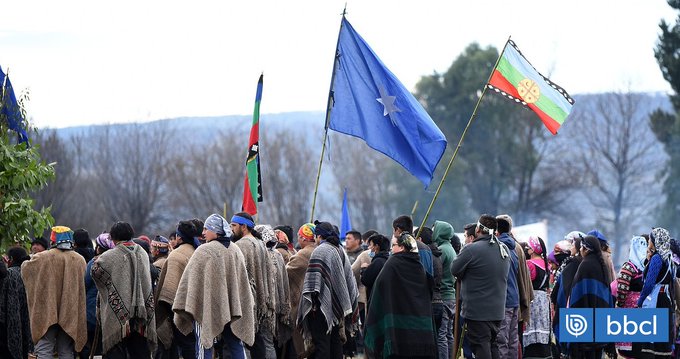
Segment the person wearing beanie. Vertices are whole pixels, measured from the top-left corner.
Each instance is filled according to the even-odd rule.
[[[82,309],[86,307],[86,300],[84,278],[86,263],[82,256],[73,251],[73,232],[70,228],[63,226],[54,226],[50,236],[55,248],[35,254],[30,260],[23,262],[21,269],[21,275],[25,286],[29,309],[32,339],[35,344],[34,353],[38,358],[51,358],[56,348],[60,358],[72,358],[85,344],[87,337],[86,314]]]
[[[261,234],[255,230],[255,224],[252,216],[245,212],[240,212],[233,215],[230,221],[230,225],[233,235],[232,239],[244,256],[251,286],[254,292],[255,304],[256,331],[254,343],[249,349],[252,358],[276,357],[272,334],[266,327],[268,322],[275,314],[274,300],[270,296],[270,277],[269,268],[271,264]]]
[[[195,333],[197,346],[197,358],[212,358],[214,349],[213,344],[217,337],[221,337],[222,358],[245,358],[243,343],[251,346],[255,339],[254,301],[246,268],[245,259],[239,248],[232,243],[232,232],[228,221],[218,214],[212,214],[205,220],[201,236],[205,239],[206,243],[198,247],[187,264],[178,287],[173,306],[174,314],[174,322],[180,332],[187,334]]]
[[[50,246],[47,240],[41,236],[35,238],[34,239],[31,243],[31,255],[36,254],[49,249],[51,247]]]
[[[151,253],[154,259],[153,265],[160,270],[162,269],[167,259],[170,249],[170,244],[169,240],[165,237],[158,234],[151,243]]]
[[[310,257],[316,246],[313,236],[315,225],[311,223],[306,223],[299,228],[298,232],[298,242],[301,248],[292,256],[286,265],[286,269],[289,281],[291,312],[291,317],[294,323],[297,317],[301,294],[305,276],[309,263]],[[299,357],[309,350],[305,347],[305,343],[300,326],[294,326],[292,336],[292,347],[289,342],[286,348],[290,352],[291,348]]]
[[[74,249],[78,254],[82,255],[87,264],[94,256],[94,250],[92,242],[90,238],[87,230],[81,228],[75,230],[73,234],[74,244]]]
[[[347,316],[352,314],[357,308],[358,293],[355,279],[351,270],[350,260],[341,247],[338,232],[331,223],[316,221],[314,231],[315,240],[317,245],[310,258],[310,263],[305,274],[297,317],[297,324],[303,328],[303,334],[306,340],[311,340],[314,346],[314,351],[311,358],[342,358],[343,350],[340,334],[340,327]]]
[[[27,298],[24,283],[21,276],[21,266],[24,261],[31,260],[25,248],[17,246],[11,248],[6,252],[9,259],[7,273],[4,279],[0,273],[0,318],[4,318],[0,323],[0,358],[17,359],[27,358],[28,354],[33,348],[33,343],[31,339],[31,334]],[[4,263],[0,263],[0,270],[4,269]]]
[[[189,220],[184,220],[179,222],[176,228],[177,245],[170,253],[161,271],[155,292],[157,333],[159,344],[157,354],[165,358],[179,351],[184,358],[196,358],[196,339],[193,332],[186,334],[179,331],[174,323],[172,309],[179,284],[185,269],[191,257],[199,245],[197,229],[193,222]]]
[[[607,268],[607,279],[610,283],[614,282],[618,278],[614,267],[611,252],[607,239],[599,230],[595,229],[588,232],[587,234],[596,237],[600,241],[600,245],[604,261]]]
[[[153,305],[153,292],[149,256],[142,247],[133,241],[134,231],[130,224],[125,222],[115,222],[109,232],[110,238],[117,246],[99,255],[92,266],[91,274],[99,293],[99,317],[101,325],[102,351],[106,358],[149,358],[157,343],[155,317]]]

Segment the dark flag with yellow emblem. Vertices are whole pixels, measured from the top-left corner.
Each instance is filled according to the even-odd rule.
[[[487,86],[492,89],[517,103],[527,107],[536,113],[551,133],[555,135],[570,112],[574,101],[565,90],[542,75],[532,66],[522,54],[512,40],[508,40],[508,43],[493,73]]]

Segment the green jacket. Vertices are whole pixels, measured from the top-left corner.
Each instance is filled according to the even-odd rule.
[[[447,301],[447,300],[451,301],[455,300],[455,279],[451,272],[451,264],[457,256],[455,251],[452,246],[451,240],[454,234],[454,230],[451,224],[441,221],[435,221],[433,229],[433,240],[442,253],[441,257],[442,263],[442,269],[441,292],[442,300]]]

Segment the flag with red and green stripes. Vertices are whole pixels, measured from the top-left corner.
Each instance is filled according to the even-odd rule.
[[[536,113],[551,133],[555,135],[570,112],[574,101],[565,90],[542,75],[532,66],[522,54],[512,40],[508,41],[487,86],[498,93],[520,104],[529,108]]]
[[[257,215],[257,203],[262,201],[262,191],[260,169],[259,142],[259,116],[263,85],[263,75],[261,75],[258,82],[251,130],[249,139],[248,152],[246,163],[246,172],[244,182],[244,192],[242,206],[242,211],[249,213],[251,215]]]

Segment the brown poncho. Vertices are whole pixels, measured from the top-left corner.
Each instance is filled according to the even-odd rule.
[[[154,311],[154,303],[148,255],[142,247],[132,242],[122,242],[98,257],[92,266],[91,274],[98,290],[99,313],[102,331],[102,350],[107,352],[134,331],[144,336],[154,349],[156,341],[156,327]]]
[[[86,300],[84,278],[86,264],[84,258],[79,254],[71,250],[52,249],[34,255],[31,260],[22,263],[21,275],[25,285],[28,303],[32,338],[34,343],[44,336],[51,325],[58,324],[74,341],[74,349],[79,352],[87,341],[86,313]]]
[[[289,281],[290,293],[291,317],[294,322],[297,317],[298,309],[305,275],[311,255],[316,247],[314,244],[310,244],[293,255],[286,266]],[[300,328],[294,325],[292,337],[295,347],[297,353],[301,353],[305,352],[304,340]]]
[[[183,243],[170,253],[161,272],[157,286],[155,295],[156,305],[156,313],[157,333],[158,339],[166,349],[170,348],[173,339],[172,324],[172,308],[177,291],[183,272],[195,250],[191,244]]]
[[[275,313],[274,302],[270,297],[270,291],[268,282],[270,261],[267,252],[267,250],[263,242],[251,236],[246,236],[233,243],[239,247],[244,256],[249,280],[255,301],[256,330],[260,329],[262,325],[267,325],[267,323],[272,323]]]
[[[175,314],[174,321],[178,329],[186,335],[193,330],[193,321],[198,322],[201,326],[200,344],[205,348],[212,347],[214,338],[221,334],[225,325],[229,323],[233,334],[249,346],[254,343],[255,330],[254,303],[248,277],[246,271],[245,260],[240,250],[232,243],[227,247],[217,241],[212,241],[198,247],[188,263],[180,281],[173,307]]]

